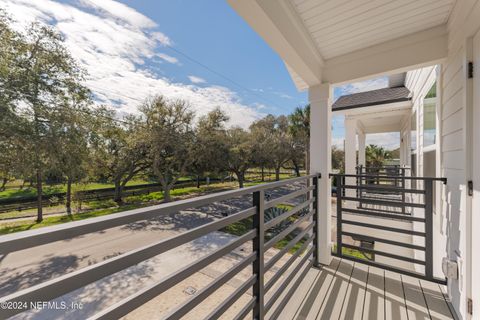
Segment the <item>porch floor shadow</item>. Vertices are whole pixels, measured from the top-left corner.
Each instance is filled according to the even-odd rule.
[[[290,299],[278,319],[309,319],[362,319],[366,320],[375,319],[455,319],[448,301],[445,286],[359,263],[343,259],[334,258],[330,265],[320,268],[311,268],[298,287],[295,293]]]

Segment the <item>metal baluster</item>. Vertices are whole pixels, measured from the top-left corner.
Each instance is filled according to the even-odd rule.
[[[403,167],[401,170],[402,179],[401,182],[402,189],[403,189],[401,193],[402,199],[402,203],[406,204],[406,194],[405,190],[406,188],[405,181],[406,181],[405,176],[405,170]],[[406,206],[402,206],[402,214],[405,214],[406,212]]]
[[[343,192],[342,187],[343,189],[342,182],[343,176],[337,176],[336,182],[336,186],[337,190],[336,189],[337,203],[337,255],[341,257],[342,255],[342,202]]]
[[[256,252],[256,259],[253,264],[253,272],[256,276],[256,281],[253,287],[253,293],[256,299],[256,303],[253,311],[254,319],[260,320],[264,320],[264,243],[264,236],[265,232],[264,227],[264,190],[253,192],[253,204],[256,208],[256,213],[253,217],[253,226],[257,231],[256,237],[253,240],[253,251]]]
[[[424,180],[425,192],[425,234],[425,262],[426,260],[425,269],[425,275],[427,279],[433,279],[433,180],[429,179]]]
[[[320,177],[316,176],[312,178],[314,187],[313,194],[313,198],[314,196],[313,205],[313,210],[316,210],[315,211],[312,217],[313,217],[314,225],[313,230],[315,237],[315,238],[312,243],[313,243],[314,249],[313,254],[314,262],[314,266],[318,267],[320,265],[318,257],[318,241],[319,237],[318,220],[318,213],[319,215],[318,208],[318,180],[319,178]]]

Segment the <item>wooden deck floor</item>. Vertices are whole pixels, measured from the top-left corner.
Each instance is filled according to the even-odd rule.
[[[279,319],[368,319],[454,319],[446,298],[445,287],[437,284],[377,268],[346,260],[334,259],[330,265],[321,269],[311,268],[284,309]]]

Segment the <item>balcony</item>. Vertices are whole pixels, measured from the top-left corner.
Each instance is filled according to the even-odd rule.
[[[343,318],[383,319],[424,318],[453,319],[444,286],[446,280],[433,274],[432,245],[435,235],[431,227],[433,184],[444,179],[410,177],[384,174],[360,173],[356,175],[331,175],[337,183],[336,208],[336,227],[332,231],[333,240],[322,244],[318,226],[325,222],[317,212],[319,205],[319,181],[327,176],[312,175],[179,201],[0,237],[1,271],[18,257],[38,254],[38,250],[49,252],[50,264],[40,262],[36,269],[21,269],[21,275],[7,277],[3,284],[0,317],[51,319],[55,318],[86,319],[148,318],[153,319],[320,319]],[[193,227],[188,225],[175,233],[157,235],[151,227],[147,242],[136,242],[135,234],[128,234],[131,240],[123,252],[113,252],[99,261],[89,261],[87,265],[64,265],[58,259],[55,273],[48,273],[60,249],[79,242],[92,241],[92,247],[101,248],[106,240],[119,241],[110,233],[118,228],[140,229],[159,218],[184,216],[191,208],[211,215]],[[321,265],[318,258],[321,252],[333,249],[330,265]],[[374,205],[399,208],[414,208],[424,212],[420,215],[408,210],[378,210]],[[226,228],[237,231],[235,236],[225,233]],[[420,181],[412,188],[407,181]],[[378,184],[366,183],[374,177]],[[60,309],[64,302],[70,309]],[[289,210],[276,210],[282,206]]]

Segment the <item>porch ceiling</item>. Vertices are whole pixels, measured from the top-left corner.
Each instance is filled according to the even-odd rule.
[[[250,25],[283,59],[295,83],[300,90],[325,82],[336,84],[364,79],[374,76],[397,73],[438,63],[447,56],[447,22],[456,4],[456,0],[305,0],[227,0],[230,4]]]
[[[336,1],[318,0],[289,0],[300,18],[324,59],[328,59],[394,39],[446,23],[454,4],[455,0],[402,0],[398,1],[384,0],[340,0]]]
[[[379,133],[394,132],[400,132],[404,121],[405,120],[404,115],[396,115],[392,116],[384,116],[365,118],[359,120],[359,124],[364,128],[364,133],[369,134]]]
[[[337,112],[345,115],[346,119],[356,119],[357,127],[363,132],[367,134],[391,132],[400,132],[406,120],[411,115],[411,101],[405,101],[403,102],[393,103],[381,105],[376,105],[355,109],[346,110],[342,112]]]

